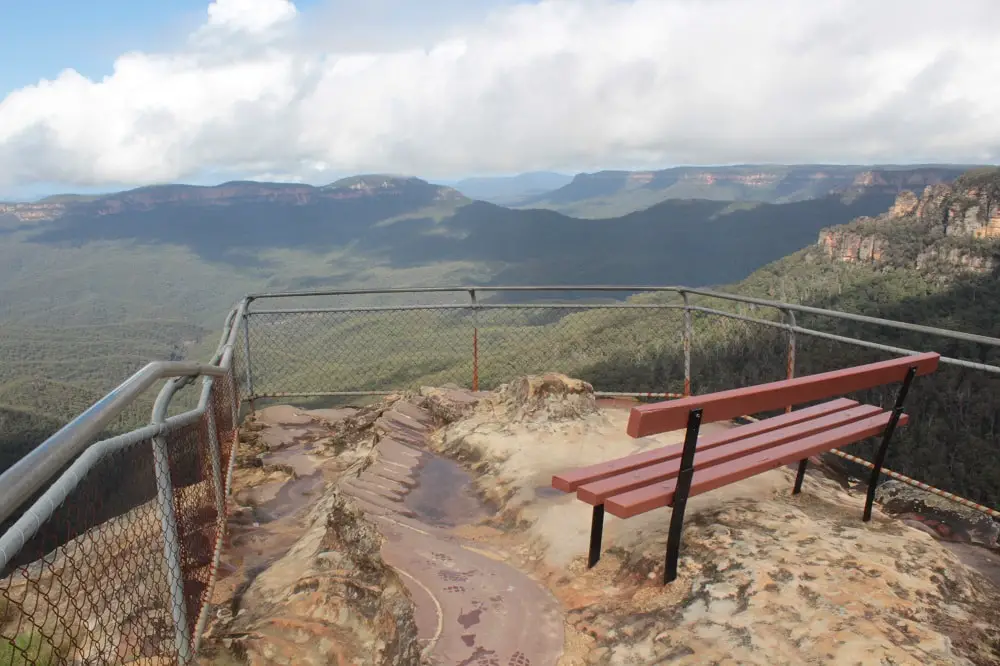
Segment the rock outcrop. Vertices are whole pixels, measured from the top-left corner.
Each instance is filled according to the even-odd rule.
[[[497,393],[498,398],[505,404],[509,419],[513,422],[532,421],[539,422],[571,419],[594,413],[597,409],[593,386],[586,382],[557,373],[549,373],[544,375],[522,377],[500,388]]]
[[[1000,238],[1000,169],[987,169],[966,174],[951,184],[938,183],[925,187],[919,197],[912,191],[901,192],[888,212],[876,218],[861,218],[849,224],[822,230],[817,243],[818,250],[828,258],[841,262],[913,267],[925,271],[934,271],[941,274],[956,273],[988,273],[1000,266],[1000,258],[992,241]]]
[[[383,563],[379,553],[381,541],[376,529],[364,519],[361,512],[335,490],[325,494],[309,514],[309,528],[288,553],[261,572],[242,593],[238,614],[221,613],[221,625],[214,630],[220,642],[252,664],[321,663],[384,666],[421,663],[413,606],[397,574]]]

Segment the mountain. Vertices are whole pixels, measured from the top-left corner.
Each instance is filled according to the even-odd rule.
[[[530,198],[536,198],[566,185],[573,180],[572,176],[550,172],[531,172],[514,176],[504,177],[486,177],[470,178],[459,181],[452,186],[469,198],[500,204],[509,204]]]
[[[884,210],[892,200],[892,195],[865,193],[848,200],[835,196],[786,204],[733,204],[721,201],[669,200],[639,212],[608,220],[583,220],[542,209],[515,210],[484,202],[469,202],[456,192],[412,179],[401,182],[365,178],[338,182],[326,188],[256,184],[229,184],[215,188],[163,187],[133,191],[70,207],[59,217],[34,226],[22,239],[44,247],[69,248],[96,242],[125,243],[134,245],[182,247],[207,262],[229,264],[241,269],[260,268],[277,282],[294,277],[287,286],[343,283],[345,275],[331,272],[323,258],[351,254],[354,263],[394,270],[429,270],[436,266],[475,266],[486,281],[527,282],[561,284],[586,282],[715,284],[742,278],[757,267],[809,244],[820,228]],[[290,258],[296,271],[286,271]]]
[[[821,165],[741,165],[717,167],[681,167],[647,172],[609,171],[577,175],[572,182],[557,190],[521,200],[514,205],[521,208],[536,207],[552,209],[577,217],[592,218],[613,217],[643,209],[669,199],[695,199],[784,203],[822,197],[834,193],[857,195],[862,192],[897,193],[904,190],[953,181],[968,168],[955,166],[888,166],[884,167]]]

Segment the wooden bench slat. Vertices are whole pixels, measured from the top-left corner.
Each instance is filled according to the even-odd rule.
[[[629,455],[618,459],[575,469],[553,476],[552,487],[565,492],[573,492],[582,485],[669,460],[680,458],[683,446],[682,442],[640,453]],[[714,435],[701,437],[696,445],[698,452],[771,431],[818,417],[845,410],[857,406],[857,401],[844,398],[839,398],[831,401],[757,422],[741,426]]]
[[[882,434],[891,416],[887,411],[873,417],[762,451],[748,456],[702,469],[695,469],[689,496],[700,494],[831,449]],[[669,506],[673,501],[676,479],[665,481],[610,497],[605,502],[606,511],[620,518],[628,518],[661,507]],[[898,425],[903,426],[908,420],[908,415],[902,414]]]
[[[714,422],[781,408],[874,387],[903,381],[910,366],[916,366],[916,376],[925,375],[937,369],[939,358],[938,353],[924,353],[861,366],[812,375],[760,385],[747,387],[632,408],[626,432],[636,438],[685,428],[689,411],[699,408],[703,410],[702,423]]]
[[[744,458],[752,454],[796,440],[800,440],[815,434],[872,417],[883,412],[881,408],[870,405],[862,405],[798,423],[712,448],[704,452],[699,444],[697,449],[694,464],[696,471],[739,458]],[[600,504],[610,497],[676,477],[680,468],[680,450],[676,458],[582,485],[577,490],[577,498],[592,505]]]

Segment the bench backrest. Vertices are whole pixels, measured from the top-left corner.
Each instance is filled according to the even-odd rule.
[[[626,432],[633,437],[642,437],[685,428],[690,410],[702,408],[702,423],[733,419],[738,417],[842,395],[856,391],[903,381],[910,367],[916,366],[916,375],[925,375],[937,370],[940,354],[932,352],[781,381],[635,407],[631,411]]]

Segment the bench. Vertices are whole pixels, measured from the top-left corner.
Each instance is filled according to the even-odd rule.
[[[934,372],[939,362],[938,353],[926,353],[824,373],[631,408],[626,434],[636,438],[687,428],[683,442],[554,475],[551,486],[593,506],[588,569],[599,562],[605,510],[619,518],[631,517],[662,507],[673,507],[668,535],[664,584],[675,581],[684,514],[687,499],[790,463],[799,463],[792,494],[800,493],[809,457],[881,434],[882,441],[874,459],[863,516],[865,522],[870,520],[876,485],[894,429],[908,421],[902,407],[913,377]],[[891,412],[841,397],[848,393],[902,382]],[[786,413],[698,439],[701,425],[784,408]],[[792,406],[827,400],[796,411],[789,411]]]

